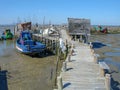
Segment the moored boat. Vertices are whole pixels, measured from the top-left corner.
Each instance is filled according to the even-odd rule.
[[[94,29],[99,33],[107,34],[108,33],[108,29],[106,27],[104,28],[101,26],[99,26]]]
[[[3,31],[1,38],[2,40],[13,39],[13,34],[12,34],[10,29],[6,29],[4,33]]]
[[[25,54],[40,54],[40,53],[45,51],[46,47],[45,44],[43,44],[39,42],[32,40],[32,38],[30,32],[26,31],[22,31],[19,37],[16,42],[16,49],[21,52]]]

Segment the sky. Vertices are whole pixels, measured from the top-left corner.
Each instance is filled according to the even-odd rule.
[[[120,25],[120,0],[0,0],[0,24],[13,24],[26,21],[31,21],[34,23],[38,23],[42,24],[43,22],[47,24],[50,22],[53,24],[59,24],[68,23],[68,18],[81,18],[90,19],[91,23],[91,25]]]

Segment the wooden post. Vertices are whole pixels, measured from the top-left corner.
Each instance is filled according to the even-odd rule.
[[[65,72],[67,69],[67,64],[68,63],[64,62],[63,63],[62,71]]]
[[[77,35],[75,35],[75,42],[77,39]]]
[[[55,76],[55,83],[54,83],[56,87],[57,81],[57,73],[58,69],[59,57],[59,50],[58,48],[57,57],[56,65]]]
[[[58,90],[63,90],[63,88],[62,77],[60,76],[56,78],[58,79],[57,80]]]
[[[51,45],[50,49],[52,52],[52,40],[50,40],[50,47]]]
[[[52,40],[52,53],[54,49],[53,50],[54,44],[54,40]]]
[[[73,55],[73,51],[74,51],[72,47],[70,50],[70,55]]]
[[[40,41],[40,37],[39,36],[35,36],[36,41]]]
[[[68,54],[68,48],[69,50],[68,46],[68,42],[67,39],[65,44],[66,48],[65,58],[65,60]]]
[[[46,42],[48,48],[49,45],[48,42],[49,40],[47,38],[47,44]]]
[[[72,61],[71,60],[71,55],[69,53],[68,58],[68,62]]]
[[[53,40],[51,40],[51,50],[53,53]]]
[[[80,42],[82,42],[82,35],[80,35]]]
[[[82,40],[82,43],[85,43],[85,40]]]
[[[100,76],[103,76],[104,78],[105,73],[103,68],[100,67],[99,70]]]
[[[0,72],[2,70],[0,65]]]
[[[92,42],[91,41],[89,45],[92,50],[93,47]]]
[[[14,37],[15,35],[15,26],[14,28]],[[18,27],[18,26],[17,25],[17,27]]]
[[[111,84],[111,75],[110,74],[106,74],[105,76],[105,80],[106,90],[110,90]]]
[[[65,45],[69,44],[68,43],[67,39],[66,38]]]
[[[40,36],[39,40],[40,38],[40,42],[42,42],[42,37]]]
[[[58,49],[57,39],[55,42],[55,49],[57,55],[57,47]]]
[[[46,38],[46,43],[48,46],[48,40],[50,39]]]
[[[98,59],[96,54],[94,54],[94,60],[95,64],[98,64]]]
[[[46,39],[45,37],[44,43],[46,46]]]
[[[94,57],[94,49],[91,49],[91,53]]]

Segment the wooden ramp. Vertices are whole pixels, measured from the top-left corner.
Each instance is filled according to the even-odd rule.
[[[98,64],[95,64],[94,62],[94,58],[88,45],[82,44],[78,43],[80,44],[74,42],[75,46],[73,55],[71,57],[71,62],[66,61],[67,63],[67,71],[63,72],[61,72],[61,75],[63,83],[63,90],[106,90],[105,87],[105,77],[100,76],[99,72],[99,68]]]

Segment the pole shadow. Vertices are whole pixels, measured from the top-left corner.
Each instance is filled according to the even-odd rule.
[[[114,90],[120,90],[120,86],[119,88],[120,84],[117,80],[116,82],[112,77],[111,80],[111,88]]]
[[[8,90],[7,77],[7,70],[2,70],[4,71],[0,71],[0,90]]]
[[[64,88],[65,88],[71,85],[72,84],[68,82],[64,84],[63,87]]]
[[[96,49],[101,48],[105,46],[108,46],[100,42],[92,42],[93,48]]]

